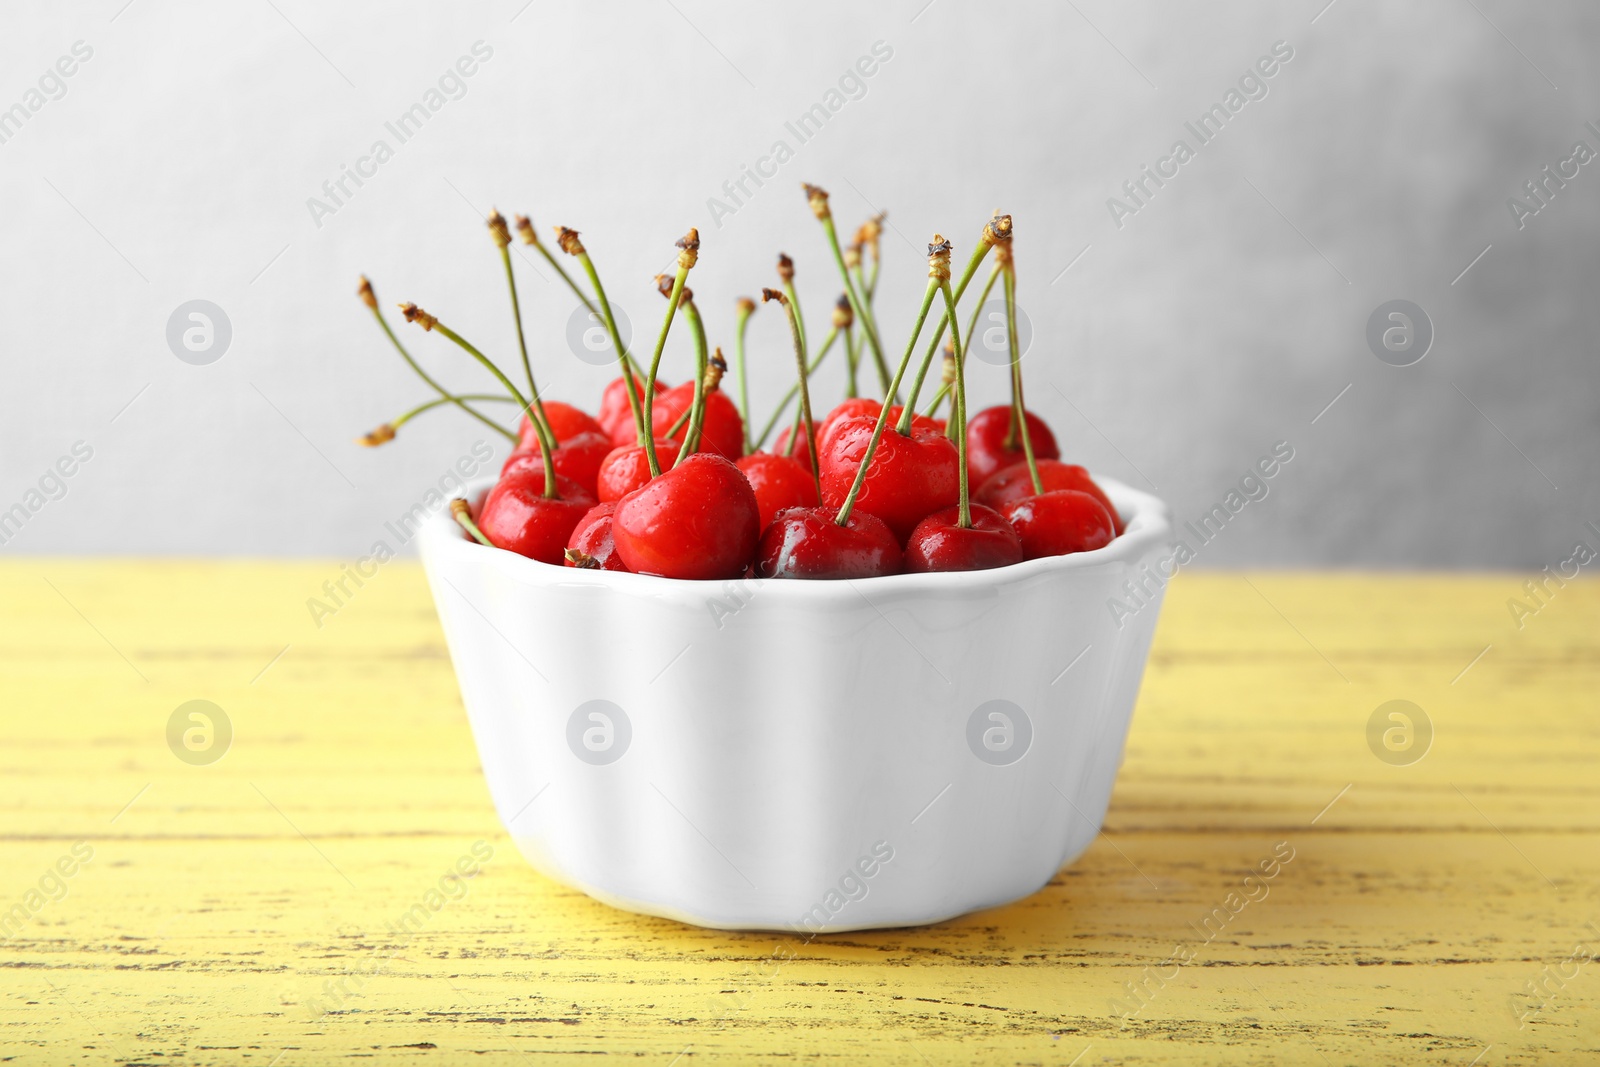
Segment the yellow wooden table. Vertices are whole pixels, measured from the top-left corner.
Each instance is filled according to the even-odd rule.
[[[1600,690],[1600,588],[1585,580],[1554,590],[1518,630],[1505,601],[1524,596],[1520,578],[1189,574],[1173,582],[1103,837],[1044,891],[1018,904],[928,928],[815,938],[706,931],[617,912],[535,875],[502,834],[485,790],[426,587],[416,565],[392,561],[318,626],[305,603],[343,573],[337,564],[12,561],[0,567],[4,774],[0,782],[0,1058],[9,1063],[326,1064],[362,1059],[488,1063],[613,1059],[663,1064],[770,1060],[923,1064],[1282,1063],[1499,1064],[1600,1061],[1600,926],[1596,692]],[[169,719],[191,699],[223,708],[233,735],[219,762],[184,763],[168,744]],[[1369,744],[1369,719],[1389,700],[1413,701],[1410,726],[1383,713]],[[203,760],[208,738],[179,732],[176,749]],[[1274,878],[1244,879],[1277,859]]]

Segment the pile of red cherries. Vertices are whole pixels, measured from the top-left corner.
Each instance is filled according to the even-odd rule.
[[[951,284],[951,244],[937,235],[929,247],[929,282],[914,329],[896,365],[884,353],[871,298],[876,289],[881,216],[864,225],[848,248],[840,248],[824,191],[807,185],[807,199],[833,249],[845,285],[822,356],[843,338],[850,395],[823,415],[811,409],[808,376],[820,361],[808,341],[787,255],[778,259],[782,289],[763,289],[764,300],[782,307],[793,343],[798,407],[770,449],[751,437],[745,389],[744,332],[755,302],[740,299],[736,355],[739,399],[728,395],[721,349],[710,351],[687,278],[700,253],[695,230],[678,242],[677,272],[656,279],[669,304],[652,359],[641,363],[621,344],[604,290],[576,231],[558,228],[558,249],[577,259],[593,288],[593,302],[521,216],[515,227],[610,329],[622,373],[607,386],[597,413],[539,396],[524,344],[527,393],[468,341],[415,305],[402,305],[406,319],[445,336],[483,364],[506,390],[505,397],[451,393],[422,371],[385,323],[365,278],[359,292],[402,354],[440,396],[361,439],[367,445],[391,440],[400,424],[421,411],[454,405],[516,441],[497,481],[475,510],[459,499],[451,507],[466,533],[483,544],[552,565],[704,580],[743,578],[851,579],[914,572],[979,570],[1101,548],[1122,532],[1122,521],[1111,501],[1082,467],[1062,462],[1052,429],[1023,403],[1021,368],[1013,340],[1010,402],[966,415],[965,369],[972,324],[958,321],[958,300],[989,253],[997,260],[977,305],[1001,281],[1009,322],[1015,323],[1011,218],[999,214],[987,222],[959,285]],[[670,388],[656,376],[668,333],[676,318],[687,319],[697,358],[696,377]],[[488,227],[501,252],[522,339],[508,224],[495,212]],[[919,391],[944,337],[941,383],[926,414],[915,412]],[[523,412],[516,434],[485,415],[487,404],[516,403]],[[858,367],[875,367],[884,400],[857,395]],[[919,363],[917,343],[933,335]]]

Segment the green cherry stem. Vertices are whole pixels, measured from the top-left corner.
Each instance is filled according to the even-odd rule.
[[[490,547],[494,547],[492,543],[477,525],[472,517],[470,507],[467,501],[462,498],[451,499],[450,506],[451,514],[459,525],[471,536],[481,544]]]
[[[794,267],[792,259],[784,253],[779,253],[777,267],[783,291],[788,300],[797,323],[802,342],[808,344],[808,336],[802,311],[793,283]]]
[[[600,314],[607,327],[618,355],[619,363],[636,429],[641,438],[646,438],[644,416],[636,391],[632,388],[633,380],[633,369],[621,340],[619,331],[598,273],[579,238],[578,232],[565,227],[558,227],[558,243],[562,250],[578,259],[595,289],[600,306]]]
[[[511,398],[497,394],[452,394],[419,404],[357,439],[357,443],[367,447],[376,447],[394,439],[399,429],[413,418],[445,405],[461,401],[515,403]]]
[[[546,246],[538,239],[536,231],[529,217],[525,215],[516,215],[515,226],[524,244],[534,247],[580,301],[590,314],[605,321],[604,317],[587,294],[583,291]],[[636,373],[642,373],[632,354],[624,350],[623,354],[630,368]]]
[[[559,498],[553,459],[555,448],[549,427],[531,413],[530,403],[492,360],[434,316],[412,303],[407,303],[400,306],[407,321],[419,324],[426,331],[436,330],[468,353],[491,373],[511,395],[522,410],[529,415],[547,461],[543,464],[545,477],[544,497],[553,499]]]
[[[935,233],[933,242],[928,246],[929,262],[929,282],[910,337],[886,395],[894,396],[911,361],[915,347],[933,300],[940,290],[941,283],[947,284],[950,276],[949,265],[951,246],[941,235]],[[851,487],[835,519],[836,525],[845,526],[861,490],[871,462],[888,424],[892,405],[886,400],[881,407],[872,436],[862,458]]]
[[[514,443],[520,439],[516,433],[468,405],[465,398],[454,395],[426,372],[409,353],[394,333],[382,314],[372,285],[366,277],[361,276],[358,294],[397,351],[414,372],[428,385],[436,391],[442,400],[447,400],[488,427],[498,432]]]
[[[860,355],[855,338],[855,332],[853,324],[846,328],[845,338],[847,365],[847,372],[846,395],[847,399],[853,399],[858,397],[858,374]]]
[[[955,380],[952,404],[952,420],[959,424],[957,440],[959,477],[958,524],[961,528],[970,528],[972,524],[970,506],[969,477],[967,466],[967,436],[966,432],[967,410],[962,343],[957,324],[956,304],[947,276],[939,286],[945,299],[947,320],[951,325],[951,338],[955,351]]]
[[[1035,494],[1042,494],[1044,490],[1029,432],[1026,426],[1015,310],[1015,281],[1014,268],[1008,254],[1004,260],[1006,268],[1004,285],[1007,319],[1007,331],[1012,374],[1013,400],[1012,416],[1014,424],[1022,427],[1020,435],[1026,463]]]
[[[1001,276],[1002,267],[997,263],[986,282],[982,291],[971,313],[965,335],[968,339],[967,346],[969,350],[972,338],[976,336],[977,321],[982,308],[996,281]],[[936,395],[928,413],[932,415],[932,410],[936,408],[939,401],[945,398],[951,391],[951,383],[943,383]],[[963,362],[965,358],[965,351],[962,356]]]
[[[640,444],[644,448],[652,477],[660,477],[661,470],[654,443],[653,425],[654,395],[659,366],[671,325],[676,313],[688,274],[697,261],[699,242],[697,230],[693,228],[676,243],[679,250],[677,268],[668,297],[668,307],[650,363],[644,388],[644,405],[640,420]]]
[[[711,354],[709,360],[701,359],[701,373],[696,390],[696,401],[691,410],[693,417],[690,422],[689,430],[685,437],[685,442],[674,465],[681,464],[689,456],[697,452],[702,438],[706,408],[705,398],[719,387],[722,378],[728,369],[720,347]]]
[[[820,465],[817,461],[817,444],[809,394],[807,357],[804,339],[795,307],[783,293],[770,289],[763,289],[763,301],[778,300],[785,309],[790,325],[798,372],[798,385],[800,400],[799,417],[805,428],[812,461],[810,465],[818,500],[821,500]],[[792,434],[790,444],[792,450],[796,434]]]
[[[486,223],[493,240],[499,251],[508,285],[521,359],[532,400],[531,419],[541,423],[548,429],[549,424],[535,380],[525,338],[519,298],[509,248],[511,241],[509,229],[505,219],[496,209],[492,209]],[[554,447],[559,448],[559,442],[555,440]],[[554,435],[550,434],[550,438],[554,442]]]
[[[684,288],[682,295],[682,304],[694,344],[696,359],[696,371],[695,386],[689,412],[688,430],[678,457],[674,464],[681,463],[685,457],[697,451],[703,424],[706,396],[716,382],[708,382],[708,360],[706,336],[701,318],[689,290]],[[720,372],[717,376],[718,383],[721,376]],[[669,430],[668,437],[674,432]]]
[[[802,184],[815,217],[821,222],[856,318],[860,321],[874,359],[884,393],[885,408],[893,403],[898,394],[891,392],[890,377],[875,322],[871,312],[856,289],[854,281],[845,261],[829,206],[827,192],[816,186]],[[895,388],[898,388],[898,376],[895,380]]]
[[[746,357],[746,333],[749,320],[756,307],[754,301],[746,297],[739,297],[736,303],[736,325],[735,358],[738,382],[739,409],[743,425],[743,454],[750,454],[753,450],[750,429],[750,409]]]

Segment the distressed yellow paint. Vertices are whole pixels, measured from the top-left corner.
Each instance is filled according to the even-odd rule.
[[[325,1064],[372,1057],[489,1064],[555,1061],[598,1053],[658,1064],[801,1059],[834,1063],[1472,1063],[1593,1062],[1600,1053],[1600,964],[1568,963],[1576,944],[1600,948],[1599,805],[1600,588],[1586,581],[1563,588],[1518,631],[1506,606],[1520,578],[1219,574],[1181,577],[1172,587],[1103,838],[1043,891],[1022,903],[929,928],[816,938],[716,933],[617,912],[538,877],[514,854],[490,808],[423,579],[414,564],[391,562],[319,629],[305,607],[337,564],[33,561],[0,565],[0,678],[6,739],[0,788],[0,913],[16,905],[78,840],[95,854],[0,947],[0,1055],[12,1063]],[[1437,728],[1432,751],[1412,767],[1386,766],[1366,748],[1366,718],[1392,697],[1421,704]],[[165,747],[167,716],[195,697],[222,705],[235,725],[232,751],[211,767],[184,766]],[[395,938],[389,928],[481,840],[494,857],[414,938]],[[1194,929],[1280,841],[1295,858],[1207,944]],[[1124,1026],[1109,1003],[1144,981],[1148,999]],[[1545,980],[1553,996],[1519,1027],[1525,983]],[[1193,962],[1147,979],[1182,943]]]

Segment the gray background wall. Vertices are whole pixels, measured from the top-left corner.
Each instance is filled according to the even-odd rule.
[[[811,3],[767,11],[707,0],[615,4],[331,5],[285,0],[227,4],[111,0],[85,5],[7,5],[0,41],[0,109],[19,102],[78,40],[94,51],[1,148],[0,509],[24,500],[47,468],[82,440],[94,454],[3,548],[8,552],[356,556],[483,434],[454,415],[415,425],[384,450],[362,451],[350,439],[422,396],[352,294],[358,271],[372,274],[386,303],[414,298],[507,359],[515,350],[499,268],[480,221],[490,205],[578,227],[639,336],[654,332],[662,306],[649,284],[690,224],[705,240],[693,283],[716,342],[730,340],[732,298],[771,283],[774,253],[792,253],[814,323],[838,289],[798,183],[822,183],[847,229],[878,207],[889,209],[882,319],[892,347],[903,337],[925,277],[920,248],[936,229],[956,240],[959,263],[992,207],[1016,216],[1021,301],[1035,332],[1026,362],[1033,406],[1052,420],[1070,458],[1166,496],[1181,522],[1209,507],[1276,441],[1290,441],[1296,457],[1201,555],[1200,563],[1532,568],[1564,558],[1600,512],[1596,362],[1600,164],[1587,165],[1520,229],[1506,201],[1580,139],[1600,151],[1600,8],[1487,0],[1122,6],[1101,0],[1017,5]],[[1119,228],[1105,202],[1159,157],[1278,40],[1295,53],[1211,143]],[[591,405],[611,373],[578,360],[565,343],[571,296],[519,260],[537,363],[548,391]],[[1395,297],[1420,304],[1436,331],[1426,359],[1403,369],[1379,362],[1364,337],[1371,312]],[[219,361],[199,367],[175,359],[165,335],[174,308],[198,297],[225,309],[233,339]],[[384,130],[480,40],[493,54],[405,145]],[[786,129],[881,40],[893,54],[806,144]],[[382,137],[396,152],[335,214],[314,221],[306,202]],[[734,214],[715,221],[706,201],[782,138],[795,155]],[[768,311],[752,325],[759,410],[788,383],[782,321]],[[415,351],[453,382],[480,380],[449,345],[409,328]],[[1002,374],[978,367],[977,400],[1003,396]],[[690,359],[681,337],[667,357],[676,380]]]

